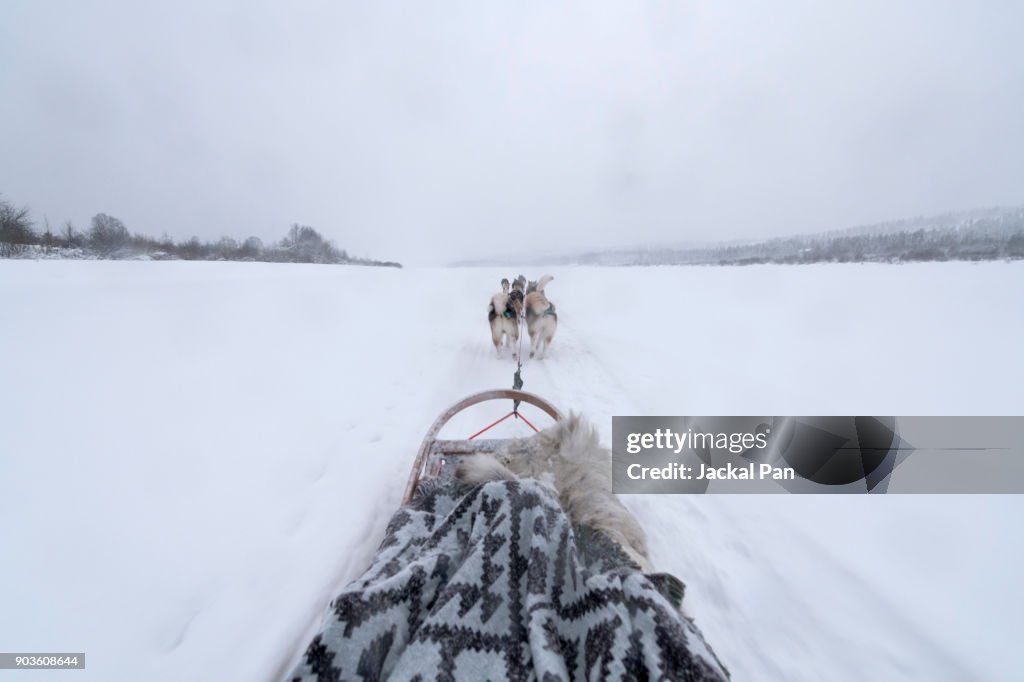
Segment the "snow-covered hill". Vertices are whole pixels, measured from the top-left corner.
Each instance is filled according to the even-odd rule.
[[[715,243],[678,242],[560,253],[532,253],[528,257],[510,256],[464,260],[452,265],[500,266],[505,263],[529,262],[542,269],[567,265],[606,266],[798,264],[821,263],[879,263],[949,261],[980,261],[1024,258],[1024,205],[978,209],[912,218],[815,233],[765,239],[744,239]]]
[[[270,264],[0,261],[0,358],[0,534],[5,543],[0,584],[0,648],[6,651],[86,651],[86,672],[32,673],[32,679],[121,680],[274,680],[302,645],[334,592],[365,565],[400,494],[422,433],[440,410],[471,391],[511,385],[512,360],[493,357],[485,317],[486,301],[507,269],[388,269]],[[716,268],[560,268],[548,291],[561,316],[550,357],[524,367],[525,387],[591,417],[608,439],[614,414],[1018,414],[1023,413],[1024,263]],[[1024,542],[1017,526],[1024,500],[1014,496],[632,496],[626,499],[651,535],[654,561],[686,581],[688,609],[737,680],[1008,680],[1020,677],[1015,652],[1024,599],[1017,583]],[[450,434],[468,436],[472,414]],[[490,406],[477,415],[481,422],[506,406]],[[0,671],[0,679],[22,679],[26,673]]]

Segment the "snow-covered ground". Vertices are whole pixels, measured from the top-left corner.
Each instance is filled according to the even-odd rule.
[[[0,679],[151,680],[264,680],[277,678],[309,637],[330,597],[366,564],[400,496],[415,449],[435,414],[468,392],[511,385],[512,362],[492,356],[485,317],[485,304],[506,271],[486,269],[390,269],[245,263],[0,261],[0,539],[0,651],[86,651],[86,672],[0,672]],[[560,268],[547,291],[560,310],[560,326],[549,356],[524,367],[525,388],[593,418],[608,440],[614,414],[1024,414],[1024,263],[1013,263],[714,268]],[[737,680],[1019,680],[1019,615],[1024,609],[1018,574],[1024,554],[1024,498],[1013,496],[776,496],[630,496],[626,501],[649,530],[655,563],[686,581],[688,609]],[[450,433],[456,438],[504,407],[494,404]]]

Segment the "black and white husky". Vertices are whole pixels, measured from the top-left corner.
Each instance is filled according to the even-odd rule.
[[[524,305],[526,323],[531,342],[530,358],[536,354],[543,357],[554,336],[557,326],[558,320],[554,305],[547,298],[544,292],[545,286],[554,279],[552,275],[543,275],[536,284],[536,288],[525,296]]]
[[[515,308],[518,316],[522,317],[524,309],[524,302],[525,296],[524,287],[526,284],[526,278],[521,274],[511,283],[511,290],[509,294],[512,304]]]
[[[506,346],[510,347],[515,355],[519,336],[519,328],[518,324],[519,308],[510,294],[508,279],[501,280],[502,292],[492,295],[488,309],[488,318],[492,339],[496,352],[500,355],[503,340]]]

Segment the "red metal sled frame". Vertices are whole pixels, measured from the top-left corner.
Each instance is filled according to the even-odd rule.
[[[474,405],[491,400],[517,400],[537,407],[557,421],[561,420],[561,413],[556,407],[546,400],[532,393],[513,389],[496,389],[481,392],[468,396],[445,410],[432,424],[425,437],[416,456],[402,502],[403,506],[410,502],[432,456],[463,456],[496,451],[505,439],[471,440],[484,431],[479,432],[469,439],[461,440],[446,440],[437,438],[438,433],[455,415]],[[524,417],[516,415],[526,421]]]

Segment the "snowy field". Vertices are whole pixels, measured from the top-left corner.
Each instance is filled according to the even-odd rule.
[[[484,310],[504,271],[485,269],[389,269],[244,263],[0,262],[0,358],[0,536],[5,542],[0,580],[0,651],[86,651],[86,672],[0,672],[0,680],[277,680],[304,645],[330,598],[367,563],[399,498],[419,441],[435,414],[466,393],[511,385],[512,360],[493,357]],[[550,357],[524,367],[525,388],[594,419],[608,440],[614,414],[1024,414],[1024,263],[716,268],[560,268],[548,291],[561,316]],[[779,496],[633,496],[625,499],[650,533],[655,564],[686,581],[688,609],[737,680],[1019,680],[1023,498],[1014,496]]]

